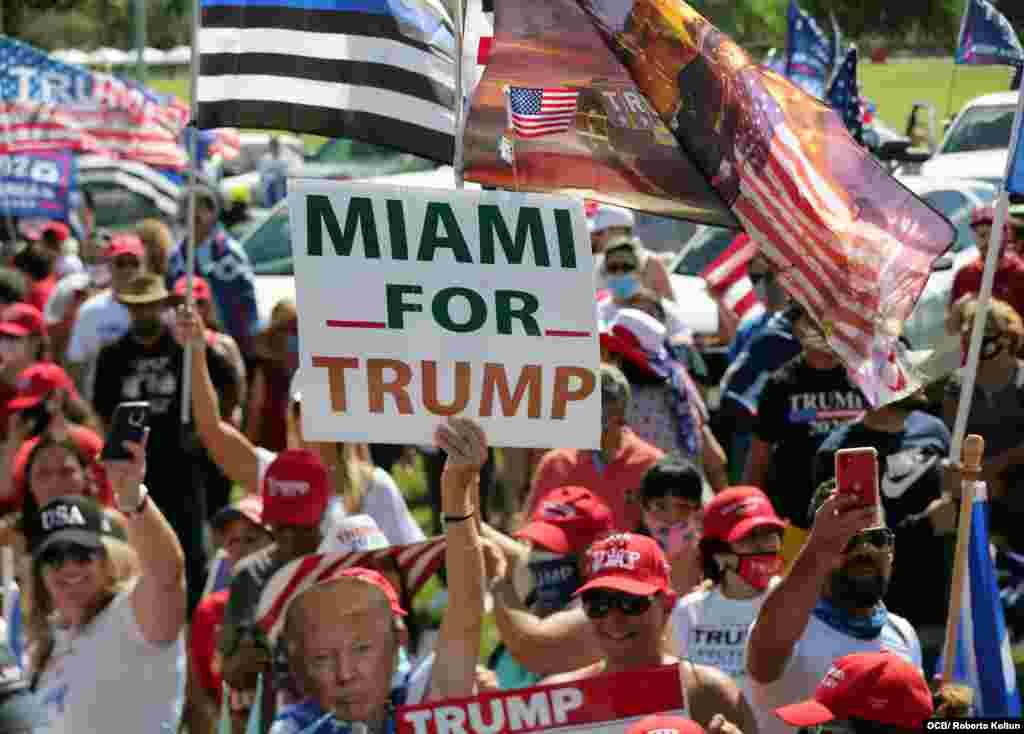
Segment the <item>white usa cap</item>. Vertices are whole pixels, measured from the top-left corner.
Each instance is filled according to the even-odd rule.
[[[591,233],[598,233],[610,227],[626,227],[633,228],[635,225],[635,216],[631,210],[607,204],[600,204],[596,212],[592,218],[588,219],[588,226]]]
[[[324,533],[324,537],[318,550],[319,553],[346,553],[381,549],[389,546],[389,542],[373,518],[368,515],[363,514],[341,517],[331,523]]]

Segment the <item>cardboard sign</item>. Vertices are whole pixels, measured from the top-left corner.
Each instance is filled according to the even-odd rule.
[[[397,734],[496,734],[558,731],[562,734],[620,734],[639,718],[656,713],[681,713],[685,706],[677,664],[643,670],[608,674],[565,684],[556,684],[482,694],[475,698],[457,699],[397,708]],[[642,695],[622,695],[623,691],[642,691]]]
[[[581,201],[553,196],[499,192],[441,190],[293,179],[289,185],[289,207],[295,268],[301,356],[302,426],[306,439],[426,444],[446,416],[460,415],[480,420],[492,446],[596,448],[599,444],[601,406],[597,370],[599,359],[592,258]]]

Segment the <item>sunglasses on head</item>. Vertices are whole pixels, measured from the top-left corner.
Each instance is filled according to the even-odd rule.
[[[95,548],[72,542],[62,542],[53,544],[44,551],[40,557],[38,562],[41,566],[59,568],[69,560],[79,564],[84,564],[97,560],[103,556],[103,549]]]
[[[849,553],[861,545],[866,544],[872,546],[877,549],[885,550],[890,548],[894,545],[895,535],[891,529],[884,527],[877,527],[860,531],[850,539],[844,552]]]
[[[651,606],[653,602],[653,597],[639,596],[620,592],[597,589],[582,592],[581,597],[584,610],[588,618],[597,619],[606,617],[612,609],[616,609],[626,616],[637,616],[646,612]]]

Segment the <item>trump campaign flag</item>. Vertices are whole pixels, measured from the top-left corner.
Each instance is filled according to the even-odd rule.
[[[185,151],[177,141],[188,116],[188,109],[172,97],[161,95],[133,82],[64,63],[29,45],[0,35],[0,106],[5,117],[1,151],[20,152],[66,148],[98,152],[162,167],[182,169],[186,163]]]
[[[1011,145],[1012,149],[1010,155],[1007,180],[1005,185],[1006,191],[1012,194],[1024,195],[1024,145],[1022,145],[1021,126],[1024,121],[1024,92],[1018,88],[1018,95],[1017,110],[1014,120],[1011,138]]]
[[[974,715],[984,717],[1020,717],[1022,712],[1014,665],[989,543],[987,488],[984,482],[975,482],[973,499],[967,568],[968,577],[963,586],[960,623],[958,628],[956,658],[953,670],[953,679],[970,686],[975,692]]]
[[[455,128],[455,25],[440,0],[393,2],[386,0],[202,0],[199,36],[198,124],[201,128],[232,127],[283,129],[335,137],[349,137],[398,148],[448,164],[453,160]]]
[[[842,63],[835,74],[829,88],[826,98],[827,103],[839,114],[851,135],[857,142],[863,143],[864,118],[857,74],[858,54],[856,47],[851,45]]]
[[[0,214],[9,216],[67,221],[70,195],[77,187],[77,169],[75,157],[69,149],[21,154],[0,154]]]
[[[956,64],[996,65],[1005,64],[1024,64],[1024,49],[1009,21],[996,9],[989,0],[967,0],[954,59]]]
[[[833,45],[834,41],[826,37],[812,16],[801,9],[795,0],[791,0],[787,12],[787,38],[785,75],[806,92],[818,98],[823,98],[837,52]]]

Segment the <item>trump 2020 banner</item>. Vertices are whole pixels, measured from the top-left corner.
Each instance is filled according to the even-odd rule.
[[[429,443],[438,424],[451,414],[478,418],[492,445],[598,447],[601,418],[600,397],[596,382],[599,353],[593,285],[593,261],[581,201],[554,196],[493,191],[431,189],[294,179],[288,189],[296,275],[304,434],[312,440]]]
[[[0,214],[18,217],[58,220],[67,220],[70,192],[76,188],[76,161],[70,150],[19,154],[0,154]]]
[[[668,665],[651,669],[607,674],[568,683],[486,693],[468,699],[453,699],[421,705],[399,707],[397,711],[397,734],[504,734],[511,731],[520,734],[557,731],[561,734],[621,734],[638,719],[654,713],[679,713],[685,707],[678,665]],[[621,696],[623,690],[643,691],[643,695]]]

